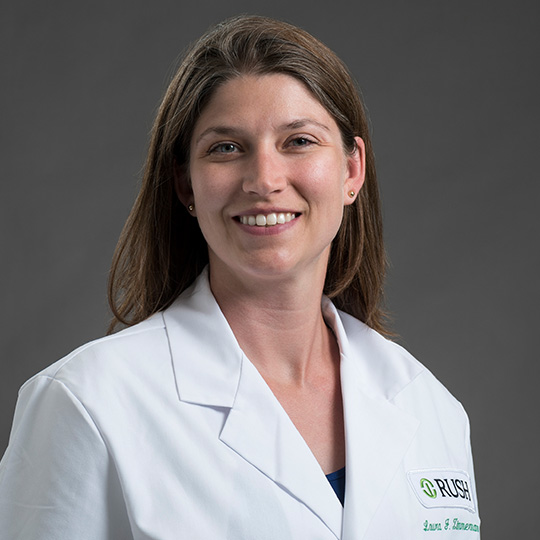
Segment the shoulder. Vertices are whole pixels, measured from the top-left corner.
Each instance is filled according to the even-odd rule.
[[[191,356],[197,356],[208,341],[207,330],[212,328],[217,316],[206,304],[212,305],[212,296],[204,273],[192,286],[184,291],[168,309],[154,314],[140,323],[108,336],[86,343],[29,379],[21,388],[19,396],[42,393],[51,387],[62,388],[85,406],[91,406],[107,414],[106,408],[103,403],[115,403],[119,405],[147,403],[164,396],[173,398],[177,395],[175,369],[173,354],[182,358],[187,356],[186,350],[196,351]],[[187,346],[191,338],[191,348]]]
[[[385,398],[404,408],[418,412],[423,410],[429,402],[429,408],[442,411],[446,415],[454,416],[461,421],[467,421],[465,412],[461,404],[425,365],[418,360],[402,346],[386,338],[349,314],[338,311],[348,341],[349,353],[353,357],[362,378],[368,381],[371,388],[375,388],[382,392]]]
[[[102,390],[108,384],[113,384],[134,377],[144,377],[144,373],[152,368],[152,364],[159,363],[168,358],[168,343],[162,313],[157,313],[145,321],[114,334],[86,343],[32,377],[21,388],[20,393],[24,393],[28,388],[40,386],[47,380],[59,382],[77,396],[86,392],[96,392],[98,385]]]

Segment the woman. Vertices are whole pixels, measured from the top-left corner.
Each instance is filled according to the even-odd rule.
[[[129,328],[78,349],[26,383],[20,392],[10,444],[0,468],[0,526],[9,539],[312,539],[371,539],[420,538],[425,531],[439,530],[443,538],[480,537],[467,417],[459,403],[408,353],[379,334],[385,331],[380,302],[385,261],[374,162],[364,111],[350,74],[332,52],[304,31],[273,19],[241,16],[218,25],[192,47],[170,85],[156,119],[142,189],[123,232],[113,264],[109,291],[114,321]]]

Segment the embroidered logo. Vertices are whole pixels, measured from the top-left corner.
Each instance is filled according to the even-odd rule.
[[[434,488],[433,483],[429,480],[423,477],[420,481],[420,486],[425,494],[429,497],[431,498],[435,498],[437,497],[437,493]]]
[[[475,508],[469,475],[465,471],[449,469],[427,469],[410,471],[407,474],[411,486],[421,504],[427,508],[465,508],[471,512],[475,512]]]

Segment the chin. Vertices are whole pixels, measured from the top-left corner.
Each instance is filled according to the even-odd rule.
[[[246,251],[231,250],[221,254],[210,251],[209,255],[210,263],[214,275],[218,274],[224,276],[228,275],[228,279],[236,277],[241,280],[246,279],[279,280],[288,280],[319,275],[325,276],[329,252],[329,246],[319,252],[315,251],[311,256],[299,257],[298,249],[275,249]]]

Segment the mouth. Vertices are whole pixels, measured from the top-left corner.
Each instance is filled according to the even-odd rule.
[[[283,212],[273,212],[268,214],[258,214],[237,216],[235,219],[244,225],[259,227],[272,227],[281,224],[287,223],[295,219],[300,215],[299,213]]]

